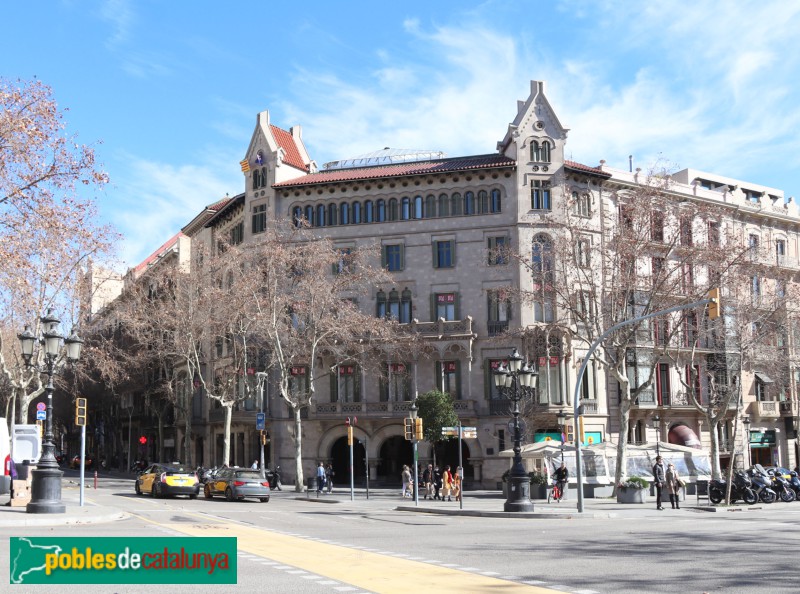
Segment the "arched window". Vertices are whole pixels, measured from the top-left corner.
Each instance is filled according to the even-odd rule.
[[[484,190],[478,191],[478,199],[477,212],[480,214],[484,214],[488,212],[488,193]]]
[[[541,155],[540,150],[540,146],[539,142],[535,140],[531,142],[530,149],[530,160],[534,162],[539,162]]]
[[[261,169],[261,177],[260,181],[261,183],[261,187],[266,187],[267,183],[267,171],[266,167],[265,167]]]
[[[362,221],[362,211],[360,202],[353,202],[352,205],[352,215],[351,222],[354,224],[360,224]]]
[[[388,313],[390,317],[396,320],[399,320],[400,312],[400,295],[396,289],[392,289],[389,294],[388,305]]]
[[[415,196],[413,205],[414,209],[414,219],[420,219],[424,218],[424,202],[422,196],[418,195]]]
[[[438,212],[440,217],[450,216],[449,202],[449,198],[447,194],[443,193],[439,195],[438,202]]]
[[[433,218],[437,217],[436,203],[436,199],[434,195],[428,195],[425,200],[425,214],[426,218]]]
[[[534,319],[538,322],[553,322],[554,304],[553,285],[554,280],[553,269],[553,245],[550,237],[545,234],[538,234],[533,238],[532,247],[531,272],[534,313]]]
[[[313,226],[314,224],[314,210],[313,206],[309,205],[305,207],[305,217],[309,225]]]
[[[402,292],[401,296],[399,322],[405,324],[411,322],[412,302],[412,292],[406,287]]]
[[[388,221],[396,221],[398,218],[398,203],[397,199],[391,198],[388,203]]]
[[[501,193],[499,189],[492,189],[490,195],[490,213],[497,213],[501,212]]]
[[[301,207],[297,206],[292,209],[292,217],[293,223],[295,227],[300,227],[302,224],[303,216],[303,212]]]
[[[364,223],[370,223],[374,222],[374,213],[373,208],[374,206],[372,200],[368,200],[365,202],[364,215]]]
[[[464,215],[471,215],[475,214],[475,197],[473,191],[466,191],[464,197]]]
[[[462,215],[463,200],[461,194],[455,191],[451,196],[450,203],[450,212],[452,216]]]
[[[338,208],[336,204],[332,203],[328,206],[329,219],[328,223],[330,226],[334,226],[338,225]]]
[[[376,214],[377,218],[377,222],[386,222],[386,205],[384,199],[379,199],[377,202],[377,212]]]
[[[324,205],[317,205],[317,213],[316,222],[317,226],[322,227],[326,226],[326,209]]]
[[[376,316],[380,318],[385,318],[387,314],[387,307],[386,296],[385,291],[379,290],[376,296]]]
[[[340,204],[340,225],[346,225],[350,224],[350,212],[349,204],[345,202]]]
[[[548,141],[544,140],[541,144],[541,148],[540,152],[541,162],[549,163],[551,160],[551,146]]]
[[[260,171],[257,169],[253,171],[252,182],[252,187],[254,190],[259,188],[260,186]]]
[[[411,203],[409,197],[403,197],[401,202],[402,206],[401,215],[402,220],[409,220],[411,217]]]

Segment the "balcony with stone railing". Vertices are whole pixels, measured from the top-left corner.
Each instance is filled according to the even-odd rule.
[[[800,407],[798,405],[798,401],[782,401],[778,403],[781,416],[786,417],[797,417],[800,411]]]
[[[767,418],[778,418],[780,415],[780,402],[776,401],[759,401],[750,403],[750,414],[762,419]]]
[[[442,318],[432,322],[421,322],[415,318],[405,326],[408,330],[419,334],[424,338],[430,340],[456,339],[459,338],[473,338],[473,320],[471,316],[467,316],[464,320],[453,320],[449,321]]]

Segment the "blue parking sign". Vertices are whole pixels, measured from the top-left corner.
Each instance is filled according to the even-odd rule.
[[[256,418],[256,430],[264,430],[265,428],[265,413],[257,413]]]

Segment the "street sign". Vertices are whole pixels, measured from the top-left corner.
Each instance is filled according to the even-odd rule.
[[[39,420],[45,420],[46,418],[46,411],[44,410],[37,410],[36,419]]]
[[[461,426],[461,438],[477,438],[477,427]],[[458,436],[459,434],[457,426],[446,426],[442,428],[442,436]]]
[[[37,411],[45,411],[46,409],[46,404],[43,402],[39,402],[36,407],[37,409]]]
[[[265,428],[265,413],[261,412],[260,412],[256,414],[256,430],[264,430]]]
[[[477,437],[477,430],[474,428],[468,428],[466,429],[462,429],[462,438],[467,439],[476,439]],[[469,429],[471,430],[466,430]]]

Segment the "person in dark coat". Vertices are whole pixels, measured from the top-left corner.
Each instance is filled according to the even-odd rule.
[[[654,479],[654,485],[656,489],[656,505],[658,510],[663,510],[662,501],[662,490],[666,485],[666,470],[661,456],[656,456],[656,462],[653,467],[652,472]]]
[[[440,500],[440,490],[443,484],[443,480],[442,475],[437,465],[434,469],[433,474],[434,479],[433,480],[435,493],[433,499]]]

